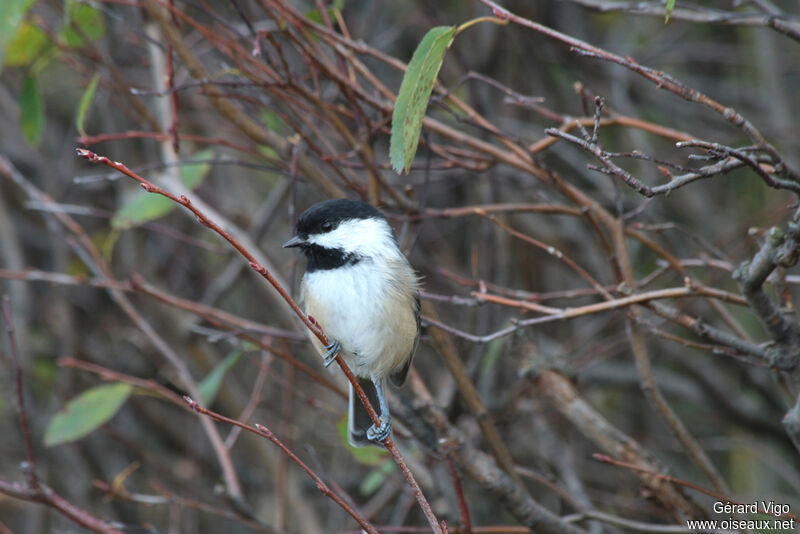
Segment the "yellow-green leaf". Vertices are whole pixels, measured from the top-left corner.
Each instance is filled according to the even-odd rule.
[[[99,73],[95,73],[83,94],[80,101],[76,119],[76,127],[81,136],[85,136],[84,125],[85,119],[94,96],[100,77]]]
[[[665,20],[665,24],[668,22],[675,5],[675,0],[667,0],[666,5]]]
[[[381,488],[388,478],[390,478],[396,469],[396,464],[393,462],[383,462],[382,464],[377,466],[369,472],[366,475],[359,486],[359,492],[366,497],[372,495]],[[368,447],[372,449],[378,450],[374,447]]]
[[[177,206],[174,202],[163,196],[143,191],[139,191],[116,212],[111,221],[111,228],[123,230],[155,220],[169,213]],[[208,174],[210,170],[210,164],[206,163],[185,164],[181,168],[181,181],[188,189],[193,189],[199,185]],[[214,158],[213,148],[197,152],[192,156],[191,160],[203,161]]]
[[[96,40],[103,36],[105,32],[105,28],[102,13],[98,10],[87,4],[73,0],[67,0],[66,5],[64,26],[61,35],[62,40],[69,46],[76,47],[80,47],[84,45],[83,35],[87,37],[91,40]]]
[[[334,0],[333,5],[327,9],[328,18],[332,21],[335,27],[337,21],[337,12],[340,13],[344,5],[344,0]],[[306,18],[318,24],[323,25],[323,18],[319,9],[315,8],[305,13]]]
[[[199,391],[202,401],[205,406],[209,406],[215,399],[225,374],[237,363],[243,352],[240,348],[233,351],[229,354],[219,363],[212,370],[201,382],[198,386]]]
[[[154,194],[142,194],[140,191],[122,206],[113,217],[111,221],[111,227],[116,230],[122,230],[126,229],[155,220],[167,214],[173,209],[175,204],[170,200],[162,196]]]
[[[47,44],[48,40],[46,34],[37,27],[29,22],[24,22],[7,45],[5,51],[5,56],[3,61],[6,66],[17,67],[28,66],[38,57]]]
[[[120,383],[103,385],[92,388],[69,401],[63,411],[59,412],[48,424],[45,433],[45,445],[49,446],[77,440],[87,435],[111,419],[117,412],[129,397],[133,389],[130,384]]]
[[[6,48],[10,42],[14,39],[21,28],[25,14],[32,4],[34,0],[3,0],[0,4],[0,66],[2,66],[5,56]]]
[[[362,465],[373,466],[379,465],[386,457],[387,453],[385,449],[370,446],[364,447],[353,447],[349,442],[347,417],[346,415],[337,422],[337,430],[344,444],[346,445],[354,460]],[[356,402],[360,402],[358,399]]]
[[[313,9],[305,13],[306,18],[318,24],[323,24],[323,17],[318,9]],[[336,12],[335,8],[331,7],[327,8],[328,16],[335,24],[336,16]]]
[[[415,51],[404,75],[394,108],[390,144],[390,157],[393,168],[399,173],[409,171],[417,149],[423,121],[430,96],[443,61],[444,55],[454,39],[456,26],[439,26],[428,31]]]
[[[44,124],[45,117],[44,110],[44,103],[36,77],[32,75],[27,75],[24,79],[19,101],[20,107],[20,124],[23,135],[26,141],[33,146],[37,146],[41,140]]]

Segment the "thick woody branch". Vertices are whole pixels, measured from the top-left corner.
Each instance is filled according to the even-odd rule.
[[[517,521],[541,534],[585,534],[585,531],[564,521],[532,498],[524,487],[505,472],[491,456],[473,447],[462,433],[450,424],[444,414],[430,401],[415,406],[414,410],[428,426],[433,428],[438,439],[438,444],[428,444],[437,447],[442,447],[458,468],[494,496]]]
[[[580,431],[596,445],[612,456],[652,471],[662,472],[666,469],[658,460],[642,448],[640,444],[615,427],[584,400],[571,382],[561,374],[550,370],[543,370],[537,374],[530,375],[531,380],[536,384],[538,391],[552,402],[554,407]],[[653,493],[674,514],[676,521],[688,518],[697,518],[705,516],[704,511],[691,501],[676,488],[660,479],[644,472],[640,477],[642,481]]]
[[[762,321],[777,345],[777,350],[767,352],[769,363],[776,368],[787,371],[795,370],[800,360],[800,330],[795,322],[789,321],[765,291],[764,284],[771,273],[778,267],[789,267],[796,264],[800,255],[800,228],[794,223],[790,223],[790,229],[786,233],[775,227],[769,231],[761,248],[749,262],[745,262],[734,272],[733,277],[738,281],[743,293],[749,304]]]

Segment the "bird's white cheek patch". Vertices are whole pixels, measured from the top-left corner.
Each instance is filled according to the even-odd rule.
[[[337,228],[330,232],[322,234],[314,234],[309,236],[309,242],[328,249],[337,249],[363,257],[395,257],[400,253],[391,234],[391,229],[383,219],[360,219],[342,221]]]

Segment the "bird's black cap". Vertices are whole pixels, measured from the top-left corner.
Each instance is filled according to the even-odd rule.
[[[325,233],[336,227],[341,221],[347,220],[377,218],[385,219],[384,215],[374,207],[369,204],[360,201],[345,199],[332,199],[315,204],[301,214],[297,223],[297,235],[305,237],[312,234]]]
[[[352,220],[379,219],[385,220],[385,216],[373,206],[363,202],[345,199],[336,199],[321,202],[312,206],[302,213],[298,219],[296,235],[284,244],[283,248],[294,247],[299,247],[307,258],[307,273],[319,270],[327,270],[357,263],[363,259],[359,255],[341,248],[334,248],[324,247],[309,241],[309,236],[327,233],[337,228],[342,221]]]

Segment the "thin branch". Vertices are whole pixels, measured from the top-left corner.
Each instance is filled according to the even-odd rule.
[[[639,478],[669,510],[673,510],[681,519],[703,517],[704,513],[678,490],[657,477],[650,476],[651,471],[660,472],[664,470],[662,464],[648,452],[636,441],[615,427],[583,399],[573,384],[564,376],[552,370],[538,370],[534,364],[529,373],[529,378],[537,384],[537,390],[550,400],[558,411],[572,423],[575,427],[595,444],[610,454],[622,458],[639,468],[637,472],[643,473]]]
[[[596,520],[614,526],[637,532],[643,532],[655,534],[663,534],[684,533],[697,532],[682,525],[677,525],[655,524],[632,520],[606,513],[594,510],[587,510],[576,514],[565,516],[564,519],[568,521],[575,521]]]
[[[591,139],[583,139],[554,128],[549,128],[545,130],[548,135],[563,139],[579,146],[599,159],[604,166],[604,169],[598,169],[590,166],[594,170],[599,170],[620,177],[630,188],[648,198],[654,196],[652,189],[642,183],[628,172],[612,162],[610,154],[601,148],[596,142],[592,142]]]
[[[248,260],[250,266],[269,282],[313,335],[326,347],[330,341],[320,326],[306,315],[296,302],[267,269],[256,261],[255,257],[235,238],[196,207],[192,203],[185,195],[176,196],[162,189],[128,169],[124,164],[116,162],[87,150],[78,148],[76,154],[93,163],[99,163],[115,169],[140,183],[147,192],[159,194],[182,206],[194,214],[199,223],[216,232]],[[431,526],[437,534],[441,534],[441,528],[419,486],[393,441],[390,435],[383,442],[406,478]],[[352,385],[360,400],[364,405],[371,418],[377,426],[380,422],[378,416],[360,385],[340,354],[336,354],[336,361]]]
[[[21,500],[40,503],[54,509],[77,524],[93,532],[100,534],[124,534],[122,530],[115,528],[108,522],[97,518],[66,500],[52,489],[40,481],[36,489],[21,484],[0,479],[0,493]]]
[[[640,75],[654,84],[657,88],[667,90],[688,101],[700,104],[712,110],[750,137],[756,145],[763,148],[774,159],[773,164],[779,169],[781,174],[795,181],[800,181],[800,175],[788,166],[773,145],[767,142],[759,130],[748,120],[731,107],[725,106],[697,90],[689,87],[664,72],[641,65],[629,56],[625,58],[515,14],[502,7],[493,0],[480,0],[480,2],[492,9],[494,15],[535,31],[570,46],[573,51],[583,56],[591,57],[618,64]]]
[[[468,505],[463,490],[463,486],[454,462],[451,456],[451,451],[449,450],[451,443],[445,440],[442,444],[442,448],[444,452],[445,459],[452,482],[458,505],[461,522],[461,527],[464,534],[473,534]]]
[[[677,288],[669,288],[636,294],[578,307],[561,309],[545,307],[526,301],[515,300],[486,293],[476,292],[471,293],[476,299],[508,306],[539,312],[553,317],[553,320],[564,320],[607,311],[620,310],[638,304],[647,303],[657,300],[692,297],[708,297],[746,306],[748,301],[743,297],[713,288],[702,286],[688,286]]]
[[[172,348],[144,318],[123,291],[109,286],[108,293],[112,299],[158,350],[161,355],[176,371],[187,390],[193,394],[198,393],[197,384],[185,363]],[[68,214],[52,211],[52,216],[75,237],[69,241],[75,252],[95,274],[106,279],[114,279],[111,270],[90,238],[81,226]],[[212,424],[203,422],[203,429],[211,444],[223,475],[227,490],[233,500],[243,507],[241,487],[229,454],[217,430]],[[0,156],[0,173],[9,176],[31,199],[45,203],[53,203],[52,198],[38,189],[28,180],[6,159]]]
[[[755,172],[764,182],[767,186],[777,189],[785,189],[800,194],[800,184],[794,181],[775,178],[770,172],[775,170],[772,168],[768,169],[753,158],[744,153],[741,149],[736,149],[725,145],[698,140],[693,140],[676,143],[677,148],[696,147],[704,148],[717,158],[732,157],[740,161]]]
[[[22,368],[19,357],[18,350],[9,297],[3,294],[2,299],[2,309],[14,375],[16,395],[16,409],[28,464],[25,469],[28,479],[29,488],[35,491],[40,489],[40,482],[36,470],[36,462],[34,453],[30,428],[25,404],[23,383]]]
[[[319,491],[334,502],[358,522],[361,527],[370,534],[379,534],[374,526],[343,500],[340,496],[330,489],[324,481],[285,445],[277,438],[273,432],[263,425],[258,424],[251,426],[209,410],[201,406],[189,397],[184,396],[184,402],[192,409],[201,414],[223,423],[233,425],[267,439],[277,446],[283,453],[300,467],[315,483]]]
[[[711,491],[696,484],[665,474],[662,472],[628,462],[616,459],[604,454],[594,453],[592,458],[601,462],[606,463],[648,475],[667,482],[685,487],[712,497],[721,502],[729,502],[733,504],[743,504],[742,502],[730,498],[730,496],[724,495]],[[778,517],[784,517],[800,521],[800,517],[792,513],[783,513]],[[765,508],[762,513],[769,513]]]
[[[434,428],[440,444],[444,441],[444,447],[458,468],[467,474],[497,499],[511,515],[524,526],[535,528],[536,533],[547,534],[585,534],[584,530],[563,520],[531,497],[522,484],[510,476],[500,468],[494,458],[474,447],[470,442],[457,428],[453,427],[435,403],[428,401],[421,405],[417,403],[414,408],[415,414],[423,419],[424,423]],[[479,532],[480,527],[473,527],[473,534]]]
[[[683,3],[673,9],[669,16],[670,20],[681,20],[699,24],[716,24],[734,26],[759,27],[772,29],[796,41],[800,41],[800,24],[789,15],[784,14],[778,10],[766,9],[762,12],[736,12],[716,9],[702,5]],[[604,12],[621,12],[642,15],[649,15],[663,18],[665,13],[664,3],[659,1],[645,2],[638,1],[634,2],[623,0],[569,0],[575,3]]]
[[[262,391],[267,377],[270,371],[270,367],[273,359],[272,354],[263,349],[261,360],[259,364],[259,371],[252,389],[250,397],[238,419],[241,421],[248,421],[256,409],[262,398]],[[235,426],[231,431],[225,441],[225,444],[228,449],[232,449],[241,431],[241,427]]]
[[[653,304],[655,300],[671,298],[700,297],[713,298],[744,305],[747,300],[733,294],[705,286],[690,285],[682,288],[673,288],[637,294],[579,307],[559,309],[542,307],[526,301],[516,300],[480,292],[471,292],[472,296],[478,299],[504,305],[537,311],[548,311],[548,315],[522,320],[517,320],[510,326],[486,335],[473,335],[443,323],[432,317],[424,315],[422,320],[427,324],[462,338],[478,343],[487,343],[491,341],[511,334],[521,328],[557,321],[571,319],[585,315],[608,311],[623,310],[634,305]],[[729,343],[733,343],[732,339],[720,337],[714,340],[720,342],[724,339]],[[747,353],[762,353],[748,346]],[[742,345],[736,343],[737,348]]]

